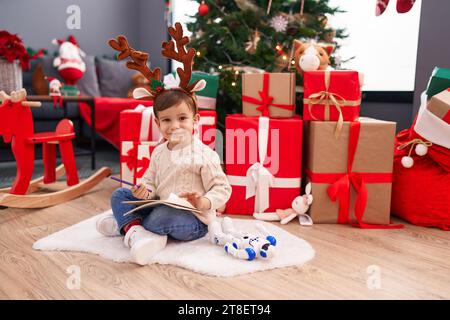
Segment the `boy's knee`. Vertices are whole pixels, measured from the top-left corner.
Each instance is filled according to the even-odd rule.
[[[111,197],[114,198],[130,198],[128,197],[132,196],[131,190],[127,188],[119,188],[115,190],[114,190]]]

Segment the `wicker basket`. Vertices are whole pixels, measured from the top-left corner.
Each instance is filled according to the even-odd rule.
[[[22,69],[18,60],[16,60],[11,63],[0,57],[0,91],[2,90],[9,94],[13,91],[18,90],[22,88]]]

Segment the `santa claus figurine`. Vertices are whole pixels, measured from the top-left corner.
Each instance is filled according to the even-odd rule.
[[[62,99],[61,90],[62,86],[61,82],[57,79],[52,77],[45,77],[45,78],[49,83],[49,95],[52,97],[54,109],[55,108],[57,107],[57,103],[58,101],[61,108],[63,103]]]
[[[81,79],[85,72],[86,68],[84,61],[82,59],[86,54],[80,49],[78,44],[75,38],[71,34],[67,40],[55,39],[51,42],[56,45],[60,45],[59,50],[59,55],[55,58],[53,62],[53,66],[57,68],[60,75],[63,78],[65,83],[70,86],[75,86],[79,79]]]

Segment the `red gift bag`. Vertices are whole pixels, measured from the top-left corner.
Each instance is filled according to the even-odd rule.
[[[450,230],[450,150],[436,145],[429,147],[427,155],[420,157],[414,157],[414,164],[412,168],[404,168],[401,163],[401,158],[406,155],[406,150],[396,150],[394,161],[393,190],[391,207],[394,214],[414,224],[429,227],[436,227],[446,230]],[[401,145],[415,139],[424,139],[409,128],[397,134],[397,145]]]

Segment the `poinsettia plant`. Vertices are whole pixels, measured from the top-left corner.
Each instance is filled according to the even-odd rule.
[[[23,43],[22,39],[17,36],[16,34],[12,34],[5,30],[0,30],[0,57],[3,58],[9,62],[13,62],[15,60],[19,60],[23,70],[30,68],[30,57]]]

